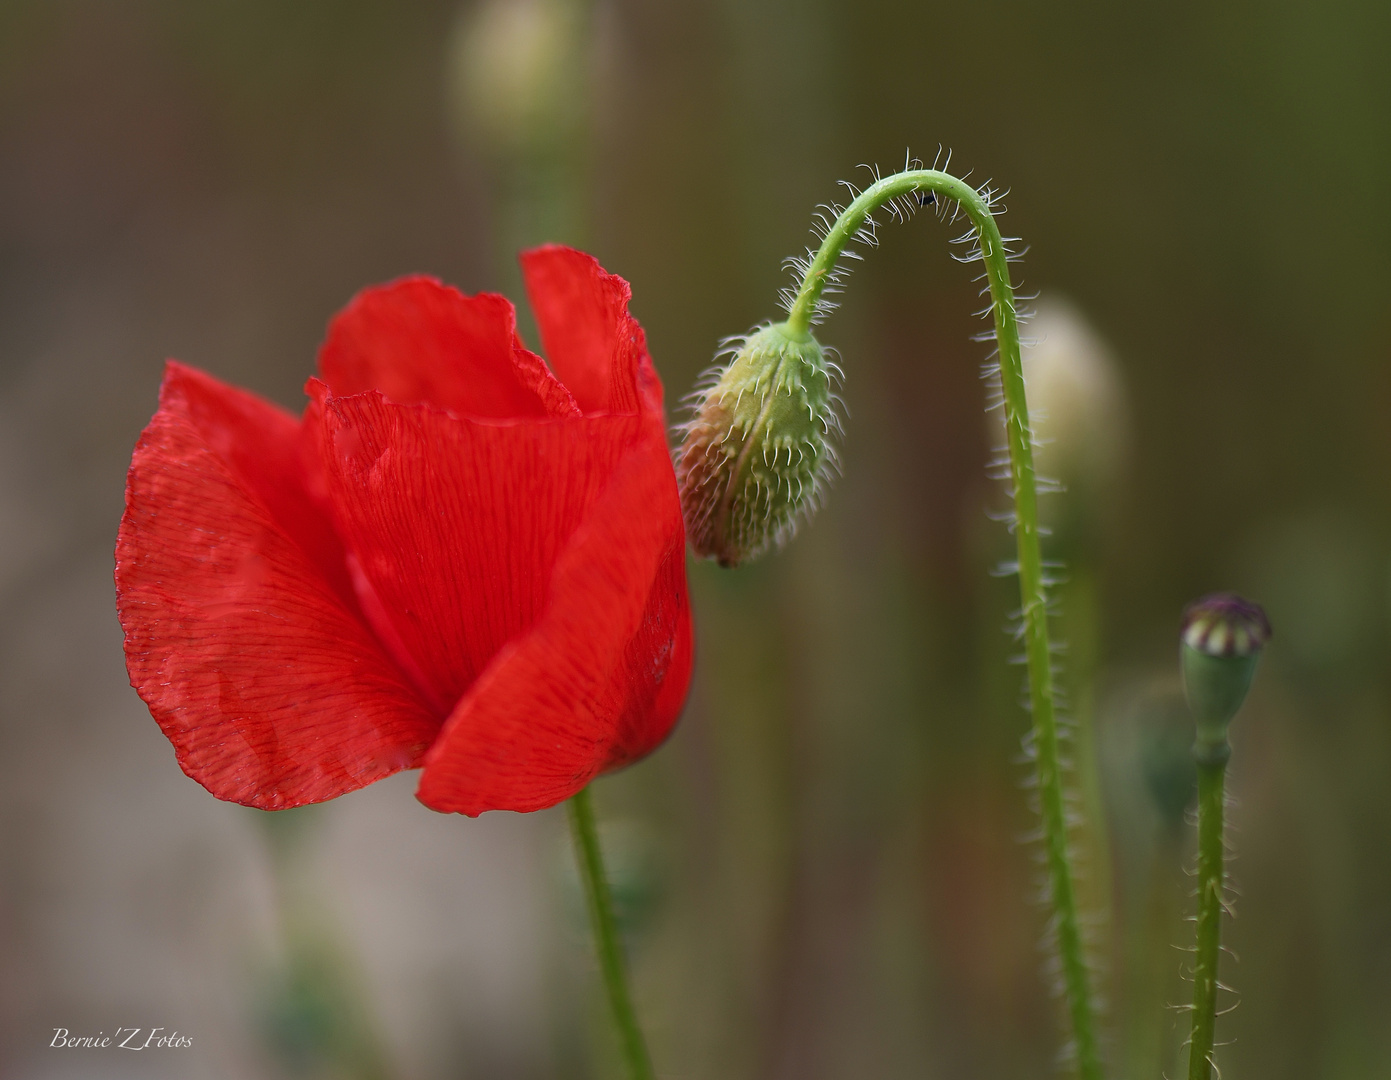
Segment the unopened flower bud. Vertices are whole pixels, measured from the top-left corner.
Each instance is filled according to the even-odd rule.
[[[1197,725],[1199,745],[1225,743],[1227,727],[1247,696],[1261,651],[1271,636],[1271,626],[1263,608],[1232,593],[1218,593],[1203,598],[1186,607],[1183,621],[1181,656],[1185,692]]]
[[[455,30],[450,55],[451,103],[471,140],[488,153],[506,158],[538,151],[571,132],[581,122],[587,91],[582,51],[585,39],[580,6],[568,0],[483,0],[482,4],[465,6]]]
[[[1172,835],[1182,830],[1186,814],[1196,795],[1197,779],[1191,752],[1194,736],[1193,721],[1176,686],[1166,686],[1161,691],[1157,690],[1143,703],[1139,712],[1140,766],[1146,788],[1165,828]]]
[[[699,397],[678,455],[677,470],[688,535],[695,552],[731,567],[791,538],[800,519],[818,506],[830,473],[837,467],[831,436],[841,430],[832,385],[833,365],[828,363],[821,345],[808,333],[796,335],[784,324],[773,324],[757,329],[738,343],[732,360]]]
[[[1080,309],[1060,298],[1045,296],[1036,303],[1023,340],[1021,356],[1031,425],[1035,439],[1034,463],[1044,491],[1056,488],[1066,493],[1062,498],[1042,498],[1039,503],[1040,518],[1052,535],[1050,555],[1083,565],[1096,560],[1126,472],[1130,431],[1125,387],[1117,357]],[[1005,452],[1004,409],[996,408],[987,412],[991,443]]]
[[[1039,471],[1063,482],[1069,491],[1088,499],[1104,499],[1111,495],[1126,461],[1128,432],[1126,392],[1114,353],[1080,310],[1060,298],[1046,297],[1037,302],[1022,351],[1022,365],[1027,386],[1030,417],[1039,445],[1034,460]]]

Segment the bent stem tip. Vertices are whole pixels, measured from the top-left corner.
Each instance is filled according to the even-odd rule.
[[[822,292],[839,281],[836,262],[851,240],[874,244],[873,212],[885,206],[902,221],[919,206],[953,201],[973,225],[977,249],[961,261],[979,260],[983,264],[990,297],[1004,409],[1021,600],[1022,628],[1050,898],[1077,1071],[1082,1080],[1100,1080],[1102,1075],[1089,968],[1081,929],[1069,837],[1055,701],[1053,659],[1049,638],[1047,584],[1042,555],[1032,431],[1026,401],[1016,303],[1009,268],[1012,253],[994,218],[995,195],[989,188],[978,190],[958,178],[938,169],[909,168],[877,180],[851,201],[828,227],[819,250],[811,254],[789,309],[788,332],[806,334],[822,312]]]

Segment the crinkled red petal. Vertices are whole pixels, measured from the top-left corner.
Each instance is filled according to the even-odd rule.
[[[131,680],[174,747],[183,770],[221,798],[271,810],[329,799],[418,763],[440,723],[377,641],[357,610],[339,541],[305,486],[300,461],[300,424],[280,409],[187,367],[169,364],[158,411],[140,439],[132,461],[116,554],[117,598]]]
[[[537,356],[523,347],[516,333],[515,309],[506,298],[491,294],[468,296],[429,277],[413,277],[363,291],[332,321],[319,358],[320,375],[337,397],[378,390],[396,404],[429,404],[464,415],[498,419],[521,419],[572,416],[579,412],[571,396]]]
[[[684,532],[676,487],[660,425],[650,423],[642,439],[629,451],[557,560],[545,608],[533,627],[502,650],[459,703],[427,757],[418,797],[432,809],[475,815],[490,809],[530,811],[553,805],[581,790],[595,775],[649,753],[667,736],[684,702],[691,670],[692,634],[684,568]]]
[[[583,413],[618,413],[661,408],[660,387],[647,358],[644,334],[627,310],[632,290],[623,278],[607,273],[593,257],[567,247],[551,245],[524,253],[521,260],[527,289],[550,367],[570,391]],[[642,402],[639,393],[652,394],[655,388],[655,400]]]
[[[554,564],[622,459],[652,425],[644,416],[597,416],[521,424],[486,422],[424,406],[395,404],[376,392],[338,398],[315,379],[309,386],[315,402],[306,414],[307,433],[315,446],[324,487],[364,611],[381,639],[443,718],[503,646],[531,628],[546,603]]]

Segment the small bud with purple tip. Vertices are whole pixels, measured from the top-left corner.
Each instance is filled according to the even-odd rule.
[[[1232,593],[1216,593],[1194,602],[1185,609],[1181,637],[1181,662],[1185,692],[1197,725],[1198,746],[1225,746],[1227,727],[1247,696],[1261,652],[1271,635],[1271,625],[1261,606]]]

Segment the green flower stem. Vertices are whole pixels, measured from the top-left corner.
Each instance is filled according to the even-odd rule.
[[[927,191],[958,203],[976,229],[989,286],[1001,374],[1014,505],[1023,630],[1046,859],[1066,1001],[1075,1046],[1078,1073],[1082,1080],[1099,1080],[1101,1074],[1090,981],[1079,924],[1075,884],[1070,859],[1054,700],[1054,683],[1047,616],[1032,440],[1025,395],[1016,308],[1008,265],[1008,253],[986,198],[960,179],[937,170],[908,170],[880,179],[855,198],[834,223],[807,270],[788,316],[788,331],[795,334],[808,334],[817,303],[840,254],[873,211],[893,199]]]
[[[621,942],[616,925],[610,888],[604,869],[590,792],[586,787],[568,801],[569,818],[600,965],[609,1003],[618,1032],[630,1080],[654,1080],[655,1075],[648,1050],[636,1017],[626,971]]]
[[[1189,1064],[1189,1080],[1210,1080],[1212,1069],[1211,1056],[1214,1044],[1221,915],[1223,906],[1224,868],[1224,779],[1229,748],[1225,740],[1219,743],[1197,743],[1194,751],[1198,764],[1199,796],[1199,839],[1197,940],[1194,965],[1194,989]]]

